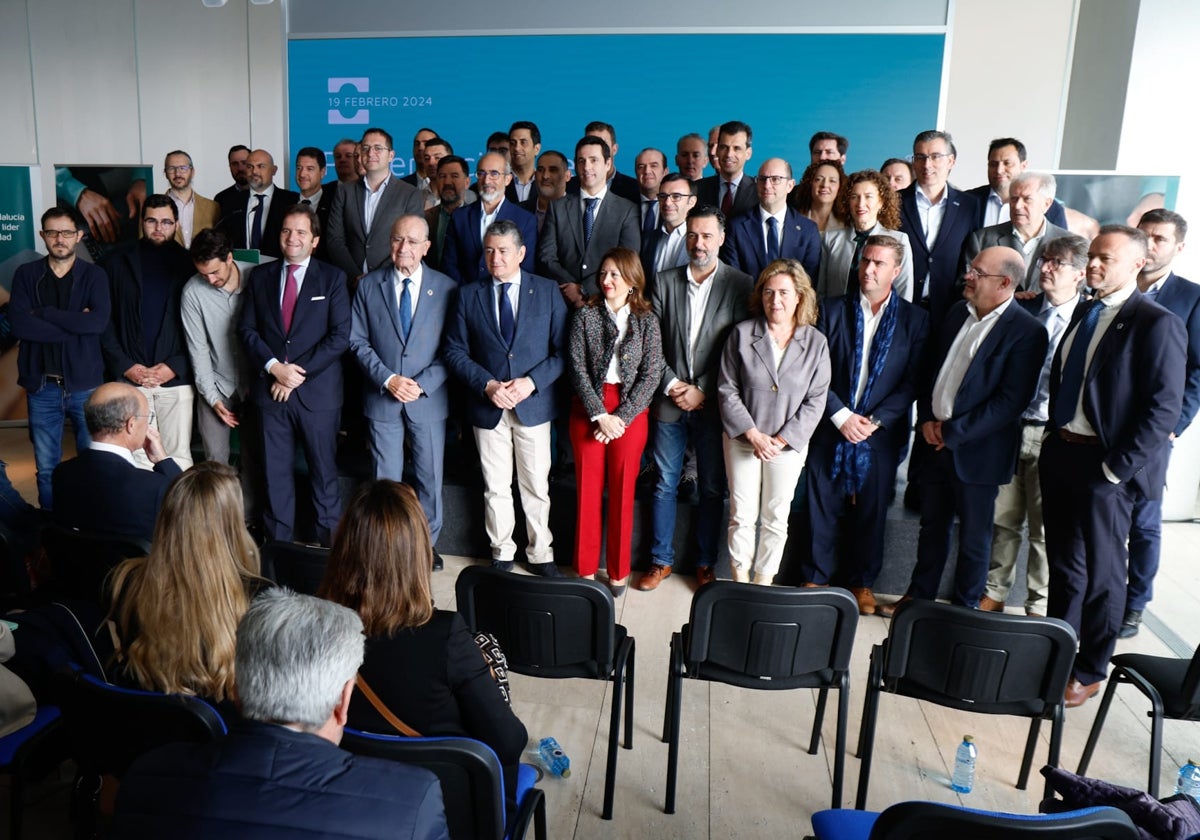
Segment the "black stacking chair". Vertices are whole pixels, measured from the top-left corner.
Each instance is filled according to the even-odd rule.
[[[1077,770],[1078,775],[1084,775],[1104,724],[1117,687],[1122,684],[1132,684],[1150,701],[1151,735],[1147,792],[1157,799],[1161,760],[1163,719],[1187,721],[1200,720],[1200,647],[1190,660],[1141,654],[1120,654],[1112,658],[1109,680]]]
[[[755,690],[818,689],[818,700],[808,752],[817,754],[828,693],[831,688],[839,692],[832,798],[834,808],[841,804],[845,759],[845,745],[849,699],[849,667],[859,611],[853,595],[842,589],[797,589],[718,581],[700,588],[693,597],[688,625],[672,635],[664,721],[663,740],[669,743],[665,813],[674,814],[684,678],[712,681]]]
[[[456,582],[457,606],[472,632],[483,631],[495,634],[506,656],[510,671],[535,677],[596,679],[614,682],[602,818],[612,820],[614,792],[623,694],[625,706],[625,749],[632,749],[635,657],[635,641],[615,619],[615,607],[611,593],[603,584],[583,579],[549,579],[501,571],[479,566],[470,566],[462,570]]]
[[[1114,807],[1092,807],[1064,813],[1024,815],[970,809],[947,804],[927,802],[901,802],[878,814],[842,810],[818,812],[812,816],[815,840],[860,840],[865,837],[874,840],[1021,840],[1135,840],[1140,836],[1128,815]],[[869,829],[863,824],[867,819],[871,822]]]
[[[1065,690],[1076,649],[1076,635],[1070,626],[1061,620],[981,611],[915,599],[902,605],[893,616],[888,638],[872,649],[858,750],[861,762],[856,808],[865,808],[869,782],[876,721],[881,693],[897,694],[965,711],[1028,717],[1032,720],[1016,787],[1025,790],[1042,719],[1052,720],[1048,764],[1058,766],[1062,734]]]
[[[502,767],[494,751],[482,742],[467,738],[434,737],[414,738],[369,733],[346,728],[340,747],[354,754],[391,760],[424,768],[434,773],[440,781],[450,838],[454,840],[519,840],[526,836],[532,820],[537,840],[547,840],[545,794],[534,786],[536,769],[522,764],[518,774],[518,810],[511,833],[506,834],[505,798]]]
[[[307,545],[284,541],[268,541],[260,551],[263,575],[281,586],[285,586],[300,594],[315,595],[324,577],[329,558],[329,549],[314,545]]]
[[[104,580],[111,569],[127,558],[146,556],[150,549],[150,543],[134,537],[108,535],[83,531],[53,523],[42,530],[42,544],[49,565],[50,577],[39,589],[52,598],[101,606]]]
[[[68,757],[69,752],[60,710],[56,705],[38,705],[34,719],[27,725],[0,738],[0,774],[9,775],[9,837],[16,840],[21,838],[25,792],[27,784],[47,774]]]

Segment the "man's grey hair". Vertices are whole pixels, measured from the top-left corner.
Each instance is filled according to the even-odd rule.
[[[520,230],[516,223],[508,219],[500,219],[489,225],[485,232],[485,238],[491,236],[506,236],[511,237],[517,247],[523,247],[525,244]]]
[[[1043,196],[1052,200],[1055,198],[1057,183],[1055,178],[1051,173],[1036,171],[1025,171],[1014,177],[1010,183],[1010,192],[1012,186],[1023,184],[1034,184],[1038,192]]]
[[[325,724],[340,701],[344,683],[355,678],[364,656],[363,624],[357,612],[324,599],[298,594],[283,587],[264,591],[253,602],[238,625],[236,644],[236,688],[243,716],[249,720],[294,725],[313,731]]]
[[[1020,290],[1026,277],[1026,266],[1022,258],[1005,256],[1002,260],[1000,266],[1001,272],[1009,279],[1014,290]]]
[[[128,391],[123,391],[117,396],[101,401],[96,399],[94,394],[84,405],[85,423],[90,435],[95,438],[104,438],[119,434],[124,431],[127,422],[137,414],[141,407],[138,391],[131,386]]]

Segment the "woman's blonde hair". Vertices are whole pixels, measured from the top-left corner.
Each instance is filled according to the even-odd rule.
[[[788,276],[792,281],[799,301],[794,314],[794,325],[799,326],[811,326],[816,324],[818,315],[817,298],[809,276],[801,263],[794,259],[778,259],[767,265],[760,274],[752,292],[749,304],[752,315],[764,315],[764,309],[762,299],[763,289],[769,280],[778,275]]]

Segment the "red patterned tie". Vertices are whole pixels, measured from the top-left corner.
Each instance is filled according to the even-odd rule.
[[[298,296],[298,287],[295,274],[300,266],[296,264],[288,264],[287,269],[287,275],[282,300],[282,320],[285,333],[290,331]]]
[[[727,216],[731,213],[733,207],[734,189],[734,184],[729,180],[726,184],[726,192],[721,204],[721,212]]]

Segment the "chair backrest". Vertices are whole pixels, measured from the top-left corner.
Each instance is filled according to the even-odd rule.
[[[498,758],[488,745],[473,739],[444,737],[414,738],[368,733],[346,728],[340,747],[354,754],[396,761],[425,768],[434,773],[440,781],[450,837],[454,840],[499,840],[505,833],[505,808],[502,767]]]
[[[304,545],[283,541],[270,541],[264,545],[260,552],[263,576],[300,594],[315,595],[325,575],[330,550],[319,546]]]
[[[977,712],[999,714],[1040,715],[1046,707],[1061,703],[1076,651],[1076,634],[1067,623],[1058,619],[1022,616],[975,610],[928,601],[911,601],[903,605],[894,615],[886,644],[884,680],[887,690],[950,707]]]
[[[827,683],[829,674],[848,671],[859,612],[854,597],[846,589],[802,589],[787,587],[766,587],[718,580],[699,589],[693,597],[687,634],[688,644],[684,654],[690,674],[757,689],[785,689],[812,685],[814,674]]]
[[[1037,838],[1041,840],[1136,840],[1139,835],[1128,815],[1114,807],[1097,807],[1056,814],[1018,815],[974,810],[939,803],[923,802],[902,802],[887,808],[876,820],[868,840],[989,840],[1014,840],[1018,838]]]
[[[144,691],[119,687],[102,681],[88,674],[76,673],[64,685],[61,697],[61,707],[69,732],[74,756],[83,770],[120,777],[136,758],[156,747],[174,742],[204,743],[226,733],[226,726],[218,712],[208,703],[197,697]]]
[[[462,570],[456,582],[457,608],[471,630],[494,633],[504,651],[510,670],[532,676],[608,678],[613,669],[616,644],[615,606],[611,594],[602,583],[579,579],[551,579],[514,574],[480,566],[468,566]]]
[[[97,603],[101,602],[103,583],[109,571],[125,559],[148,555],[151,544],[135,537],[111,535],[82,531],[54,523],[42,530],[42,544],[49,565],[50,575],[44,587],[57,598],[75,599]]]
[[[1185,675],[1181,691],[1184,702],[1188,708],[1188,712],[1183,717],[1188,718],[1200,717],[1200,646],[1198,646],[1191,660]]]

